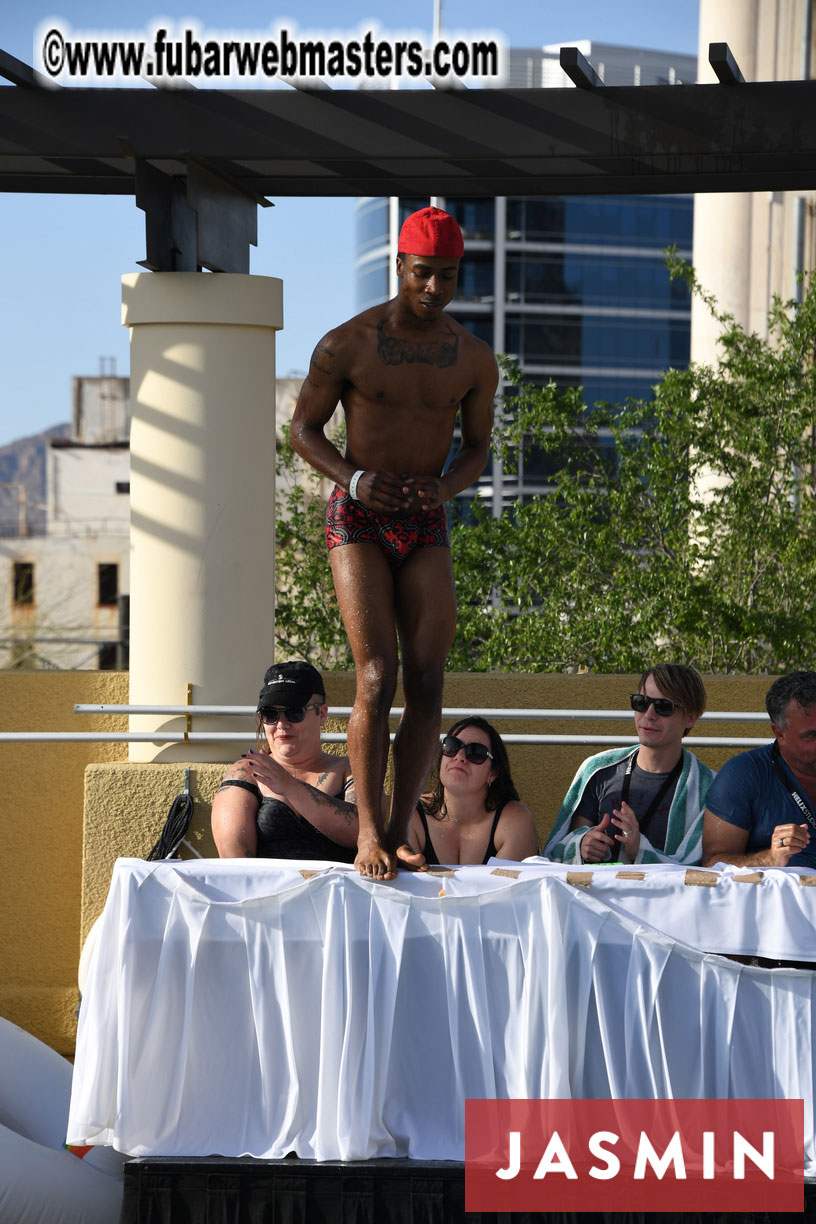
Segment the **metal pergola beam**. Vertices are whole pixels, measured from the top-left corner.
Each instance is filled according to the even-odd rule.
[[[710,43],[709,48],[709,62],[721,84],[745,84],[745,79],[727,43]]]
[[[134,194],[138,159],[171,176],[183,176],[192,157],[252,196],[448,195],[470,197],[816,189],[816,81],[704,85],[447,91],[165,91],[66,88],[56,92],[29,86],[0,86],[0,191]]]
[[[561,47],[559,55],[560,66],[576,87],[584,88],[603,87],[603,82],[590,63],[576,47]]]

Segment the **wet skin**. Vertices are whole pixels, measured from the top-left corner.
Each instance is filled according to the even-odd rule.
[[[400,288],[397,298],[355,317],[326,335],[317,345],[292,421],[291,440],[296,450],[320,472],[347,490],[354,471],[363,470],[356,494],[363,507],[388,516],[416,515],[437,507],[471,484],[483,472],[488,456],[497,370],[492,351],[444,313],[455,292],[458,259],[406,255],[397,259]],[[419,548],[394,572],[377,545],[351,542],[331,549],[330,559],[338,602],[355,662],[357,693],[348,733],[348,748],[357,790],[359,829],[357,866],[361,874],[380,880],[395,878],[398,859],[410,866],[420,866],[422,859],[404,846],[408,822],[434,755],[440,729],[443,674],[455,627],[455,601],[450,551],[443,547]],[[394,779],[387,838],[377,800],[384,782],[388,748],[388,712],[397,686],[399,647],[402,653],[405,709],[394,744]],[[324,429],[339,401],[345,412],[348,442],[344,456],[326,438]],[[459,411],[462,445],[443,476]]]

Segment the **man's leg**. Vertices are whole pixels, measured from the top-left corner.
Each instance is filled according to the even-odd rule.
[[[425,547],[416,550],[399,571],[396,580],[396,618],[402,651],[405,709],[393,745],[394,775],[388,842],[392,850],[405,839],[408,822],[417,801],[423,781],[434,762],[439,743],[444,670],[455,630],[456,610],[451,553],[447,547]]]
[[[359,821],[358,852],[355,864],[362,875],[380,879],[395,878],[396,859],[385,847],[382,808],[382,797],[389,747],[388,715],[395,691],[398,667],[397,640],[394,607],[394,582],[391,569],[379,546],[368,543],[354,543],[334,547],[330,552],[332,574],[341,614],[353,655],[356,673],[356,697],[348,728],[348,753],[354,779]]]

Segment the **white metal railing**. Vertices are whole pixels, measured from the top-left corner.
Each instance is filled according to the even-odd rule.
[[[632,710],[533,708],[503,708],[443,707],[442,716],[455,718],[476,715],[487,718],[542,719],[568,718],[592,720],[627,719],[632,717]],[[253,716],[256,711],[255,705],[146,705],[74,704],[74,712],[78,714],[147,714],[219,716]],[[703,713],[701,720],[715,721],[754,722],[769,721],[766,712],[711,712]],[[354,707],[348,706],[329,707],[329,716],[348,717]],[[390,717],[402,716],[404,707],[391,707]]]
[[[79,704],[74,705],[74,713],[83,714],[184,716],[189,724],[184,730],[85,732],[0,732],[0,742],[28,742],[49,743],[72,742],[147,742],[157,744],[194,743],[246,743],[252,731],[193,731],[190,722],[193,717],[235,716],[249,718],[255,714],[255,707],[247,705],[150,705]],[[632,710],[534,708],[501,708],[443,707],[442,718],[457,718],[475,715],[491,719],[630,720]],[[636,742],[636,735],[632,732],[625,735],[502,733],[503,741],[508,744],[625,746]],[[684,744],[691,747],[755,747],[768,743],[770,738],[702,736],[684,738]],[[737,723],[767,722],[768,716],[765,712],[745,711],[731,712],[713,711],[702,715],[701,720]],[[324,732],[320,738],[326,743],[346,743],[346,732]],[[329,706],[330,717],[348,717],[353,709],[349,706]],[[404,707],[391,707],[390,718],[401,717]]]

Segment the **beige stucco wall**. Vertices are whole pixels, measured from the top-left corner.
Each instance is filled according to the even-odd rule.
[[[83,938],[103,907],[113,864],[119,856],[144,856],[161,831],[172,802],[184,787],[184,764],[128,763],[125,745],[45,745],[1,743],[0,770],[5,819],[3,869],[0,880],[0,1013],[68,1055],[73,1053],[79,955]],[[114,673],[0,673],[0,730],[111,729],[118,720],[72,715],[74,702],[126,702],[128,676]],[[444,701],[450,707],[624,708],[636,677],[580,676],[453,675],[447,677]],[[550,828],[559,803],[581,759],[598,749],[581,746],[517,746],[509,747],[513,772],[520,794],[535,813],[542,841]],[[204,856],[215,854],[209,828],[210,804],[223,769],[223,763],[191,763],[191,791],[196,807],[188,838]],[[707,679],[710,709],[761,709],[769,681],[764,677],[717,677]],[[626,734],[632,728],[629,718],[621,723],[495,721],[503,731]],[[351,705],[355,691],[352,674],[327,675],[328,701],[333,705]],[[700,734],[764,735],[764,725],[705,724]],[[700,757],[716,769],[730,753],[728,749],[701,750]],[[222,749],[224,764],[238,757],[243,748],[229,745]]]
[[[84,769],[89,763],[127,758],[124,744],[45,744],[4,742],[0,744],[0,795],[2,799],[2,869],[0,873],[0,1015],[29,1030],[63,1054],[72,1054],[74,1044],[82,863]],[[0,672],[0,731],[109,731],[125,726],[124,718],[73,715],[73,703],[120,703],[127,700],[127,673],[38,671],[26,673]]]

